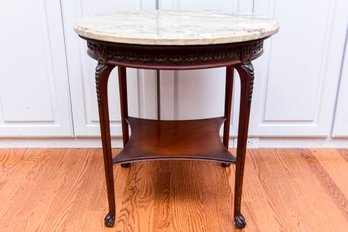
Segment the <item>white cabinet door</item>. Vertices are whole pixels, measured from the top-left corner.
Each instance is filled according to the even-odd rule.
[[[155,9],[155,0],[130,0],[126,1],[120,0],[106,0],[102,1],[88,0],[73,1],[69,0],[62,0],[64,27],[66,40],[67,58],[71,90],[75,135],[78,136],[99,136],[100,134],[94,75],[97,62],[89,57],[86,52],[87,50],[86,41],[82,40],[73,30],[73,25],[76,20],[83,16],[99,14],[105,14],[123,10],[150,9]],[[145,77],[155,82],[155,78],[153,72],[133,69],[127,69],[128,78],[129,114],[135,116],[142,115],[146,115],[147,109],[144,105],[140,106],[138,102],[144,102],[153,94],[146,91],[146,95],[140,95],[145,97],[139,97],[138,92],[142,93],[144,90],[142,83]],[[109,101],[111,128],[111,134],[114,136],[121,136],[120,112],[117,73],[116,67],[111,74],[109,84]]]
[[[163,119],[187,119],[204,118],[222,116],[224,112],[225,68],[210,69],[189,71],[161,71],[161,115]],[[160,9],[189,10],[225,10],[237,12],[252,12],[253,4],[253,0],[219,0],[211,1],[189,0],[160,0]],[[231,133],[236,134],[237,128],[235,110],[233,110],[232,117],[232,129]],[[235,89],[239,88],[238,83],[235,83]],[[238,101],[239,97],[233,99],[233,102]],[[235,96],[238,96],[239,91],[236,91]],[[236,108],[236,103],[233,108]]]
[[[64,38],[60,4],[60,0],[34,0],[28,1],[12,0],[1,3],[0,12],[0,44],[2,45],[0,61],[0,136],[5,137],[66,136],[73,136],[72,128],[67,70],[65,56]]]
[[[342,57],[347,26],[347,19],[348,5],[346,0],[323,0],[319,1],[313,0],[306,1],[282,0],[255,0],[254,8],[255,14],[268,15],[277,19],[280,24],[280,32],[265,43],[265,54],[255,62],[255,88],[253,99],[250,127],[250,134],[256,136],[329,136],[333,118]]]
[[[332,136],[335,137],[348,137],[348,46],[348,36],[346,42],[346,43],[344,60],[342,68],[340,86],[338,98],[337,103],[336,113],[334,127]],[[348,17],[347,19],[347,26],[348,24]]]

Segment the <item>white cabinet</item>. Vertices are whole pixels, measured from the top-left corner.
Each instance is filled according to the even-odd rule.
[[[122,10],[155,9],[155,1],[143,0],[131,0],[127,1],[117,0],[96,1],[88,0],[74,1],[66,0],[62,0],[64,27],[66,41],[67,57],[69,72],[74,123],[74,132],[77,137],[86,136],[99,136],[100,134],[96,96],[94,72],[97,62],[87,55],[86,41],[80,39],[73,30],[73,25],[76,20],[86,15],[104,14]],[[147,97],[152,95],[141,87],[146,74],[151,76],[146,76],[146,78],[154,80],[153,72],[131,69],[127,69],[128,78],[129,110],[129,114],[137,116],[141,113],[141,116],[147,116],[148,104],[139,106],[139,102],[144,103]],[[117,68],[115,68],[111,74],[109,84],[109,99],[111,130],[111,134],[115,136],[121,136],[121,132],[120,113],[117,76]],[[145,91],[144,97],[140,98],[138,92]],[[155,106],[155,102],[150,103]]]
[[[253,12],[259,15],[268,15],[277,19],[281,27],[280,32],[271,39],[265,41],[265,54],[254,62],[256,76],[249,135],[255,137],[299,137],[326,137],[330,135],[334,112],[338,82],[346,29],[346,21],[341,21],[347,11],[347,4],[341,0],[322,0],[319,5],[314,1],[301,2],[288,0],[280,1],[275,0],[235,1],[162,0],[159,5],[163,9],[217,9],[247,12]],[[162,117],[166,119],[188,119],[223,115],[223,103],[225,79],[225,68],[206,70],[170,72],[170,71],[161,72],[161,87],[162,91],[161,102]],[[237,132],[237,126],[239,102],[239,79],[236,74],[235,82],[231,128],[231,134],[235,136]]]
[[[254,62],[256,74],[250,125],[250,137],[324,137],[348,137],[348,109],[347,104],[348,94],[348,58],[347,49],[343,66],[342,61],[348,24],[348,2],[344,0],[321,0],[319,5],[315,0],[304,1],[282,0],[219,0],[211,1],[189,0],[106,0],[102,1],[88,0],[71,1],[67,0],[42,0],[24,1],[15,0],[2,3],[0,8],[1,32],[0,42],[3,46],[0,61],[0,137],[96,137],[100,134],[99,127],[94,74],[96,62],[86,54],[86,44],[73,30],[73,23],[79,18],[86,15],[103,14],[122,10],[149,9],[178,10],[200,10],[204,9],[254,13],[260,15],[268,15],[277,19],[280,23],[281,28],[279,33],[265,42],[265,53]],[[161,71],[160,87],[161,91],[161,119],[185,119],[211,117],[223,115],[223,104],[225,85],[225,68],[204,70],[184,71]],[[156,74],[154,70],[142,70],[128,69],[129,112],[131,116],[138,116],[146,118],[157,118],[157,109]],[[119,137],[121,133],[117,73],[116,68],[111,75],[109,84],[110,92],[109,98],[112,135]],[[239,79],[237,75],[235,79],[231,131],[232,136],[236,136],[239,104]]]
[[[0,44],[2,45],[0,63],[0,136],[4,137],[73,136],[69,90],[64,42],[64,38],[61,14],[60,1],[56,0],[51,1],[39,0],[25,1],[13,0],[1,3],[0,12]]]
[[[254,93],[250,129],[250,134],[256,136],[284,136],[289,137],[293,136],[326,137],[330,135],[333,118],[342,57],[347,25],[346,17],[348,10],[348,5],[346,1],[338,0],[321,0],[319,5],[317,1],[269,0],[255,0],[254,9],[255,14],[269,15],[277,19],[281,27],[280,32],[265,44],[265,55],[255,62],[256,77],[255,82],[256,89]]]

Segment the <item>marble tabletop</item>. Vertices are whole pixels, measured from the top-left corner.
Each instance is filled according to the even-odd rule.
[[[107,15],[100,15],[85,17],[76,22],[73,29],[81,36],[87,38],[110,42],[147,45],[199,45],[218,44],[240,42],[254,40],[268,37],[279,31],[279,24],[274,20],[267,17],[221,11],[130,11],[126,12],[119,12]]]

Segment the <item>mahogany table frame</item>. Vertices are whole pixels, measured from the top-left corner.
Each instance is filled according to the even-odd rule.
[[[113,173],[113,163],[118,163],[127,168],[131,162],[150,160],[178,159],[218,161],[224,166],[228,166],[232,163],[236,164],[234,208],[234,220],[236,227],[241,228],[245,227],[246,223],[241,211],[241,205],[242,189],[250,110],[253,90],[254,74],[252,60],[260,56],[263,52],[263,39],[254,40],[245,42],[210,45],[186,45],[178,46],[156,45],[142,45],[113,43],[84,38],[87,42],[89,55],[98,61],[95,75],[104,163],[108,200],[109,211],[105,218],[105,226],[113,227],[115,220],[115,197]],[[181,121],[165,121],[141,119],[128,116],[126,67],[160,70],[184,70],[226,67],[226,80],[224,116],[219,118]],[[116,156],[112,157],[108,103],[108,80],[110,72],[117,66],[118,67],[119,89],[120,96],[121,116],[124,149]],[[241,90],[237,152],[236,157],[229,153],[228,149],[234,69],[238,71],[241,82]],[[223,140],[220,139],[219,132],[222,122],[224,125]],[[132,130],[132,137],[129,136],[129,125]]]

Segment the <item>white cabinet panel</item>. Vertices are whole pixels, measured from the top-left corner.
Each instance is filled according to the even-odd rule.
[[[60,0],[50,1],[41,0],[25,1],[13,0],[1,4],[0,11],[0,29],[2,33],[0,37],[0,44],[2,45],[0,63],[0,136],[10,137],[57,136],[73,136],[70,108],[68,80],[65,53],[63,28],[61,18]]]
[[[88,56],[86,42],[77,36],[73,29],[74,22],[81,17],[88,15],[111,13],[117,11],[143,9],[155,9],[155,1],[143,0],[132,0],[128,1],[116,0],[97,1],[89,0],[72,1],[62,0],[64,27],[66,39],[67,57],[71,90],[75,135],[78,136],[99,136],[100,134],[94,75],[96,65],[96,61]],[[150,72],[144,72],[143,70],[127,69],[128,78],[129,114],[135,116],[149,116],[146,106],[140,107],[139,102],[147,101],[145,97],[139,97],[138,93],[147,87],[140,87],[145,77],[152,80],[156,80],[154,74]],[[117,71],[116,67],[111,74],[109,84],[109,103],[111,126],[111,134],[114,136],[121,136],[121,130]],[[153,105],[157,104],[154,101]]]
[[[338,0],[321,0],[319,5],[317,1],[298,1],[286,0],[282,1],[272,0],[265,1],[255,0],[254,10],[256,14],[272,16],[278,20],[281,28],[279,33],[265,43],[265,54],[259,59],[255,61],[255,88],[253,100],[250,129],[250,134],[256,136],[329,136],[331,128],[343,49],[346,29],[346,22],[341,20],[347,13],[347,4]]]
[[[175,114],[175,118],[185,119],[204,118],[219,117],[224,115],[224,100],[225,94],[224,90],[225,82],[225,68],[216,68],[214,69],[186,71],[180,71],[176,73],[177,77],[175,87],[177,88],[175,98],[176,99]]]
[[[333,131],[333,137],[348,137],[348,47],[347,49],[348,43],[348,36],[346,42],[346,43],[344,60],[342,68],[340,86],[338,98],[337,103],[336,113],[334,126]],[[347,27],[348,25],[348,18],[347,20]]]

